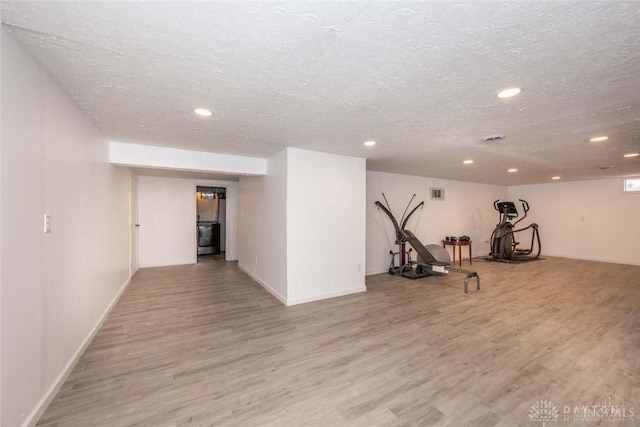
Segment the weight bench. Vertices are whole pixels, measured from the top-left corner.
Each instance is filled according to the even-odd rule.
[[[451,260],[447,251],[438,245],[430,244],[425,247],[411,231],[407,230],[402,230],[402,235],[416,251],[418,255],[417,264],[422,268],[430,272],[446,274],[450,272],[460,273],[465,275],[464,284],[464,292],[468,294],[468,282],[469,278],[475,277],[477,284],[477,290],[480,290],[480,278],[477,272],[456,268],[451,266]]]

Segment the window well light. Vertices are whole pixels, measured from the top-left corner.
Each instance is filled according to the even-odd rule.
[[[507,98],[509,98],[517,95],[521,93],[522,92],[522,88],[516,87],[512,87],[504,89],[497,94],[497,97],[502,99]]]
[[[590,142],[600,142],[608,140],[608,136],[598,136],[590,139]]]
[[[362,144],[369,147],[377,145],[376,144],[376,142],[372,140],[370,140],[365,142]]]
[[[470,159],[468,160],[464,160],[463,163],[466,164],[473,164],[474,162],[474,161]]]
[[[624,157],[627,158],[637,157],[640,156],[640,153],[628,153],[630,154],[625,154]]]
[[[509,174],[510,173],[514,173],[518,171],[518,169],[514,168],[510,168],[512,169],[508,169]]]
[[[194,110],[195,114],[196,114],[203,117],[208,117],[212,116],[212,112],[210,110],[203,108],[197,108]]]

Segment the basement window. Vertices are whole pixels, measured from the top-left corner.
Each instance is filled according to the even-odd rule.
[[[640,193],[640,177],[637,177],[633,178],[628,178],[624,179],[624,183],[623,190],[626,193]]]

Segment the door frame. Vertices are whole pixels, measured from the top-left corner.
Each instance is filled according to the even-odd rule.
[[[214,184],[210,183],[203,183],[197,180],[194,182],[193,191],[194,213],[193,217],[194,221],[193,225],[195,241],[194,250],[195,263],[198,264],[198,256],[197,252],[198,246],[198,229],[197,225],[198,221],[197,188],[200,187],[216,187],[225,189],[226,197],[230,196],[229,195],[229,190],[228,185],[223,184],[219,183]],[[227,207],[225,201],[225,229],[224,236],[227,240],[228,230]],[[222,234],[222,226],[221,228],[221,236]],[[226,248],[226,240],[225,242],[225,250]],[[225,252],[225,260],[226,258],[226,250]],[[222,247],[222,240],[220,244]]]
[[[138,176],[132,172],[130,178],[130,267],[130,278],[136,273],[139,268],[139,237],[138,194]]]

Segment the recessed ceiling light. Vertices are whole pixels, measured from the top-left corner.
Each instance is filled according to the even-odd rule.
[[[512,88],[507,88],[501,91],[497,94],[497,97],[502,99],[507,98],[509,98],[517,95],[521,93],[522,92],[522,88],[516,87],[510,87]]]
[[[376,142],[371,140],[369,141],[367,141],[363,143],[363,145],[368,146],[372,146],[376,145]]]
[[[508,169],[509,174],[510,173],[514,173],[518,171],[518,169],[514,168],[510,168],[512,169]]]
[[[601,142],[607,140],[608,140],[608,136],[597,136],[599,137],[594,137],[590,139],[590,142]]]
[[[625,154],[624,157],[627,158],[636,157],[640,156],[640,153],[628,153],[630,154]]]
[[[473,164],[474,162],[475,161],[468,159],[470,160],[464,160],[463,163],[466,164]]]
[[[550,179],[554,180],[558,180],[562,177],[558,176],[554,176]]]
[[[203,117],[208,117],[212,116],[212,112],[210,110],[203,108],[197,108],[194,110],[195,114],[196,114]]]

